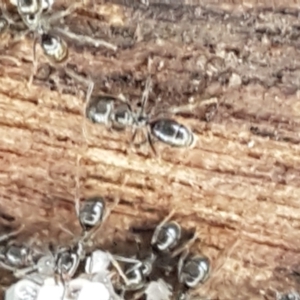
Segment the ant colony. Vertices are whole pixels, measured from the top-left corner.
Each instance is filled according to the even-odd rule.
[[[139,247],[136,254],[132,256],[113,253],[102,248],[96,247],[91,251],[87,251],[87,245],[96,231],[101,230],[101,226],[110,214],[104,198],[97,196],[85,200],[77,209],[77,217],[82,229],[82,235],[70,245],[54,249],[48,246],[48,252],[38,251],[32,247],[15,242],[13,237],[22,233],[23,228],[2,236],[0,241],[3,245],[0,249],[0,267],[12,272],[17,281],[5,291],[5,300],[43,300],[47,299],[56,300],[87,299],[118,300],[132,299],[161,300],[178,299],[190,299],[190,293],[201,286],[209,278],[210,268],[210,262],[208,258],[201,254],[190,253],[190,248],[197,236],[194,231],[191,237],[187,237],[186,232],[177,222],[169,220],[173,212],[163,220],[153,231],[151,240],[145,246],[143,251]]]

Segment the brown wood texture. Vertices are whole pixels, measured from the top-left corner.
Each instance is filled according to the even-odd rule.
[[[209,255],[212,263],[211,277],[198,291],[199,295],[212,299],[276,299],[276,294],[299,289],[300,229],[300,157],[299,50],[300,40],[299,1],[221,1],[149,1],[148,7],[137,1],[108,1],[101,3],[95,0],[93,4],[86,3],[64,21],[63,26],[68,26],[72,32],[99,37],[119,47],[117,51],[96,47],[66,39],[69,46],[69,59],[62,65],[51,65],[37,46],[38,73],[29,87],[28,81],[32,71],[33,38],[29,36],[14,37],[8,30],[1,38],[0,73],[0,218],[4,231],[20,223],[24,223],[26,233],[19,238],[32,243],[60,242],[73,238],[59,227],[64,227],[77,235],[80,229],[75,214],[76,178],[80,179],[79,193],[81,198],[99,193],[111,200],[120,197],[120,204],[114,209],[94,243],[117,249],[126,240],[130,226],[156,225],[174,208],[174,219],[187,228],[196,228],[200,240],[191,249]],[[153,89],[150,98],[152,104],[170,106],[195,102],[212,97],[218,98],[218,109],[209,122],[199,117],[177,117],[181,122],[193,129],[197,138],[196,145],[191,149],[177,149],[157,143],[158,158],[153,157],[147,144],[140,149],[129,148],[130,131],[123,133],[108,130],[85,121],[83,111],[87,86],[70,76],[66,70],[91,78],[96,84],[95,90],[116,95],[123,92],[134,104],[140,99],[147,76],[152,75]],[[71,1],[57,1],[53,10],[59,10],[68,6]]]

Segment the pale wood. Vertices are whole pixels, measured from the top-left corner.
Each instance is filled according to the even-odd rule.
[[[0,68],[0,202],[2,223],[8,226],[11,222],[4,214],[12,217],[24,224],[31,240],[62,242],[71,237],[60,229],[59,224],[78,235],[80,229],[75,215],[76,175],[80,178],[80,198],[98,193],[111,199],[121,198],[120,204],[111,214],[97,240],[101,244],[112,248],[112,238],[120,244],[130,226],[148,224],[155,225],[174,208],[176,212],[174,218],[186,228],[196,227],[200,240],[192,249],[210,256],[213,267],[211,277],[198,293],[212,299],[275,299],[276,292],[287,292],[299,288],[299,279],[292,271],[299,271],[300,187],[299,183],[300,161],[299,133],[300,121],[299,96],[299,51],[296,26],[299,22],[296,15],[278,13],[282,3],[275,4],[275,10],[252,10],[253,20],[246,13],[246,8],[270,4],[269,2],[215,3],[212,9],[196,0],[196,7],[177,8],[177,20],[171,12],[172,7],[164,10],[150,4],[149,10],[126,7],[116,2],[115,6],[108,4],[89,6],[76,17],[71,17],[66,21],[73,30],[88,34],[88,27],[80,25],[80,18],[89,18],[97,24],[94,11],[105,18],[101,28],[120,49],[114,54],[112,50],[70,47],[69,64],[76,65],[78,70],[95,81],[96,89],[116,95],[122,92],[134,102],[141,96],[145,79],[151,72],[154,84],[151,100],[160,97],[160,103],[170,105],[217,96],[219,108],[214,118],[209,122],[192,118],[177,118],[196,132],[197,142],[193,149],[182,150],[156,144],[160,158],[152,158],[149,146],[138,150],[129,148],[130,133],[113,132],[85,121],[83,114],[86,86],[72,79],[62,81],[65,65],[57,66],[51,78],[62,90],[51,91],[46,79],[35,79],[31,87],[27,85],[32,69],[32,39],[24,38],[13,46],[10,35],[5,37],[11,48],[2,48],[2,55],[12,55],[14,62],[2,56]],[[195,19],[196,9],[207,12],[209,17]],[[38,48],[39,66],[49,63]],[[109,24],[117,26],[124,35],[109,31]],[[289,1],[284,7],[293,8],[299,3]],[[149,69],[146,62],[150,55],[153,60]],[[75,162],[81,157],[79,166]]]

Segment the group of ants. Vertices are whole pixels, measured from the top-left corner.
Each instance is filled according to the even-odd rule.
[[[23,300],[32,299],[36,300],[55,299],[69,300],[74,299],[84,300],[89,299],[114,300],[131,299],[167,300],[174,295],[176,300],[191,299],[189,293],[196,289],[208,279],[210,271],[210,261],[206,255],[190,253],[190,247],[197,238],[195,231],[192,233],[184,229],[175,221],[171,220],[174,210],[154,228],[151,235],[150,244],[146,247],[147,251],[140,251],[132,257],[123,256],[98,248],[90,252],[86,251],[86,246],[91,239],[99,230],[111,212],[108,208],[104,198],[99,196],[95,196],[87,199],[75,209],[82,229],[82,234],[71,246],[49,247],[50,252],[46,254],[11,240],[0,248],[0,267],[12,272],[15,277],[20,280],[15,283],[6,290],[5,300]],[[9,240],[13,236],[19,234],[22,228],[1,237],[0,242]],[[133,234],[138,234],[139,229],[135,229]],[[176,282],[174,285],[174,273],[176,278]]]
[[[13,272],[14,276],[19,280],[8,288],[5,293],[5,300],[28,300],[65,299],[89,300],[130,299],[163,300],[173,299],[180,300],[191,299],[192,293],[207,280],[210,272],[210,261],[204,254],[198,255],[191,254],[189,250],[191,245],[196,239],[195,233],[189,239],[184,239],[184,231],[178,223],[171,220],[172,213],[156,226],[153,232],[147,255],[141,258],[137,255],[133,257],[120,256],[101,249],[97,249],[87,253],[85,247],[88,241],[99,229],[108,215],[106,204],[104,198],[97,196],[87,199],[81,204],[76,206],[76,213],[82,229],[82,235],[73,245],[56,249],[50,249],[50,254],[37,253],[25,245],[17,245],[11,238],[19,233],[19,230],[2,236],[0,241],[6,245],[0,247],[0,267]],[[135,110],[125,97],[108,95],[93,95],[94,86],[93,82],[89,80],[86,102],[84,109],[86,118],[94,123],[103,124],[115,130],[123,130],[129,127],[133,128],[132,143],[139,129],[145,130],[145,141],[149,143],[154,153],[156,153],[153,142],[157,140],[173,147],[189,147],[195,143],[195,136],[189,128],[173,119],[165,111],[161,116],[145,112],[152,80],[148,78],[146,82],[139,109]],[[68,55],[68,47],[61,35],[91,43],[95,46],[104,46],[115,50],[116,46],[101,40],[84,37],[54,26],[59,20],[72,13],[78,7],[77,3],[62,11],[55,12],[51,11],[54,0],[15,0],[10,3],[16,7],[19,16],[27,31],[32,33],[35,37],[35,45],[38,41],[47,58],[56,64],[65,61]],[[0,19],[0,35],[15,24],[15,20],[10,16],[2,2],[2,15]],[[175,273],[176,283],[172,285],[167,280],[174,277]],[[175,108],[171,113],[177,113]]]

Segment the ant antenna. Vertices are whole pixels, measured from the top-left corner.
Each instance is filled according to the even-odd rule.
[[[33,46],[33,51],[32,55],[33,55],[32,59],[33,59],[32,73],[29,79],[28,83],[28,87],[30,88],[33,82],[33,80],[37,70],[37,64],[38,66],[37,57],[36,48],[37,46],[38,38],[36,34],[36,32],[33,32],[34,37]]]
[[[86,111],[90,101],[94,88],[95,85],[93,81],[91,80],[90,80],[86,94],[85,104],[83,106],[83,118],[82,129],[82,133],[86,141],[86,142],[88,146],[88,140],[87,127],[86,123],[87,125]]]
[[[80,212],[80,162],[82,158],[82,156],[78,154],[77,153],[76,162],[76,167],[75,184],[75,207],[76,215],[79,216]],[[80,222],[80,219],[79,220]]]
[[[151,76],[148,76],[148,77],[145,84],[145,88],[142,95],[142,103],[140,111],[141,112],[137,115],[140,116],[144,113],[145,107],[149,97],[149,94],[152,88],[152,83]]]
[[[182,246],[180,247],[172,253],[171,257],[173,258],[186,251],[188,251],[188,250],[191,246],[197,239],[198,238],[198,234],[196,233],[194,233],[193,237]]]
[[[135,128],[135,125],[132,129],[132,132],[131,143],[134,144],[134,142],[137,136],[139,129],[140,123],[139,125],[140,119],[140,118],[143,119],[143,117],[147,101],[148,101],[150,90],[151,92],[152,87],[152,83],[151,76],[148,76],[147,80],[146,78],[145,86],[144,90],[142,94],[141,105],[139,113],[135,114],[134,115],[134,119],[136,126]],[[154,149],[152,143],[149,132],[147,131],[146,137],[146,141],[142,142],[141,144],[148,141],[149,142],[152,149]],[[154,150],[153,150],[154,152],[156,151]]]
[[[119,274],[122,278],[127,286],[128,284],[129,286],[129,281],[127,277],[124,273],[118,262],[116,260],[109,252],[106,252],[113,266],[115,267]]]

